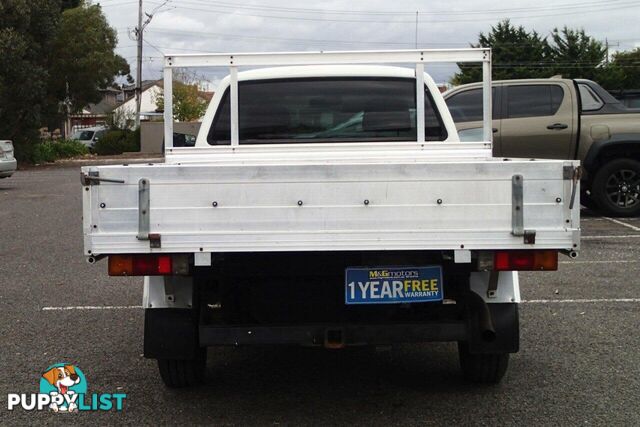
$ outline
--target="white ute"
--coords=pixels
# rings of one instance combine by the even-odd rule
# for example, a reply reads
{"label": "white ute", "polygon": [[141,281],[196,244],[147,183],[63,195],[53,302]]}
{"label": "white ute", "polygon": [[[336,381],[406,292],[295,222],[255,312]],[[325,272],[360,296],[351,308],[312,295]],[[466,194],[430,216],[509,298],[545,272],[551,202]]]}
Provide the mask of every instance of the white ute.
{"label": "white ute", "polygon": [[[579,209],[579,163],[574,161],[492,158],[490,49],[354,52],[170,55],[165,58],[164,87],[171,94],[173,68],[229,66],[230,75],[222,80],[207,111],[194,147],[173,147],[172,97],[165,97],[165,163],[82,167],[85,255],[91,263],[108,256],[109,274],[145,276],[143,304],[145,309],[144,356],[157,359],[162,379],[170,387],[191,385],[203,380],[207,347],[219,345],[291,344],[337,348],[353,345],[388,345],[404,342],[457,341],[463,376],[473,382],[499,382],[506,370],[509,356],[519,348],[518,307],[520,300],[517,270],[557,270],[558,251],[576,257],[580,242]],[[483,63],[484,142],[460,142],[452,119],[433,80],[424,71],[424,63],[465,62]],[[255,69],[238,73],[238,67]],[[403,64],[394,67],[370,64]]]}

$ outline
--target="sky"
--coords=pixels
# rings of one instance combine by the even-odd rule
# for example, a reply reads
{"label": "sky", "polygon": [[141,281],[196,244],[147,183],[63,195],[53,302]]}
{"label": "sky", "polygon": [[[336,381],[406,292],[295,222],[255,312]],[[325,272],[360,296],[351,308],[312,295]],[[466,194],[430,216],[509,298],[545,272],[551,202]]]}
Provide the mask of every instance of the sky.
{"label": "sky", "polygon": [[[415,48],[428,48],[462,48],[477,40],[480,32],[487,32],[502,19],[509,18],[512,23],[546,36],[556,27],[582,28],[589,35],[603,42],[608,41],[611,52],[640,47],[640,0],[540,0],[536,1],[436,0],[429,1],[405,0],[335,0],[313,1],[271,0],[144,0],[143,10],[153,16],[144,33],[143,60],[143,79],[161,78],[162,55],[166,53],[307,51],[332,50],[374,50]],[[136,61],[136,43],[129,35],[137,23],[138,0],[93,0],[94,4],[100,4],[111,26],[117,30],[119,41],[117,53],[127,59],[135,77]],[[426,67],[436,82],[446,82],[457,70],[456,64],[440,64]],[[228,74],[225,69],[199,73],[215,85],[220,76]]]}

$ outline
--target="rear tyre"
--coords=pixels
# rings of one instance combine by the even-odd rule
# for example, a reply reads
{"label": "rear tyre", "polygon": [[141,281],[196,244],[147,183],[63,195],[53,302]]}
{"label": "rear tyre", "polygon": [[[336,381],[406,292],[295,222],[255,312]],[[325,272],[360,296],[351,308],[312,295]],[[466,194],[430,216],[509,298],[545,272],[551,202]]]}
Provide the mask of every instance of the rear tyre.
{"label": "rear tyre", "polygon": [[459,342],[458,347],[460,363],[464,379],[469,382],[487,384],[498,384],[504,376],[507,370],[509,358],[509,353],[497,354],[474,354],[470,353],[467,342]]}
{"label": "rear tyre", "polygon": [[161,378],[167,387],[174,388],[179,388],[195,386],[203,383],[205,378],[206,370],[206,347],[199,352],[197,359],[184,360],[178,359],[159,359],[157,360]]}
{"label": "rear tyre", "polygon": [[640,215],[640,162],[630,159],[623,158],[610,161],[601,167],[596,173],[593,182],[591,190],[594,199],[601,211],[608,215],[617,216],[635,216]]}

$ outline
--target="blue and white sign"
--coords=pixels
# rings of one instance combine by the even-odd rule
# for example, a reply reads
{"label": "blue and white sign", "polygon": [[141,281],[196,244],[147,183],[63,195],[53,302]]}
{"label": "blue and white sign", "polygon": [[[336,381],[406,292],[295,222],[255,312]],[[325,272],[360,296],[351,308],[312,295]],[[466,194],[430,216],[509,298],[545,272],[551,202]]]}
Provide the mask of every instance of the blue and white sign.
{"label": "blue and white sign", "polygon": [[347,268],[345,276],[345,304],[382,304],[428,302],[439,301],[443,300],[443,291],[442,270],[441,266],[427,266],[423,267],[377,268]]}

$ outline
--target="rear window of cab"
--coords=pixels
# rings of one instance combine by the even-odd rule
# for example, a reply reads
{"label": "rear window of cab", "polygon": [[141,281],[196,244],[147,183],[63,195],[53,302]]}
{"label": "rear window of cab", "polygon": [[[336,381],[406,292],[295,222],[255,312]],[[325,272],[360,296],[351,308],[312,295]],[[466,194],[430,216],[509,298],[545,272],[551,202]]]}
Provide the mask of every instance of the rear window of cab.
{"label": "rear window of cab", "polygon": [[[416,126],[416,102],[415,79],[405,78],[303,78],[238,82],[239,108],[239,144],[246,144],[409,141],[415,141],[417,137]],[[229,88],[222,97],[207,138],[210,145],[230,145],[230,119]],[[430,141],[441,141],[446,139],[447,133],[429,91],[425,89],[425,140]]]}

